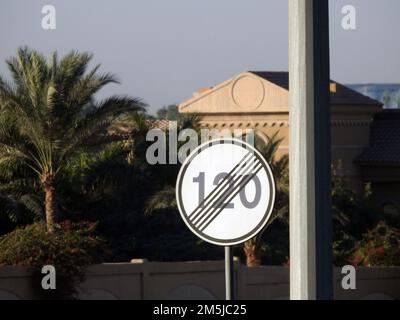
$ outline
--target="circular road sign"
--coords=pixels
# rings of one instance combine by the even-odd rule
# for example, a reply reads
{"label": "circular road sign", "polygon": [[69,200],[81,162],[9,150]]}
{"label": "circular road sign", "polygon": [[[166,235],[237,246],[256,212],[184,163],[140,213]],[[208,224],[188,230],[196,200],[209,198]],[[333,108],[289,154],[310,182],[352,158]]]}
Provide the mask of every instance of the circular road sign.
{"label": "circular road sign", "polygon": [[221,138],[202,144],[189,155],[182,166],[177,179],[176,194],[178,208],[184,221],[191,231],[205,241],[222,246],[230,246],[245,242],[259,233],[265,226],[272,212],[275,199],[275,184],[271,168],[260,153],[252,146],[242,140]]}

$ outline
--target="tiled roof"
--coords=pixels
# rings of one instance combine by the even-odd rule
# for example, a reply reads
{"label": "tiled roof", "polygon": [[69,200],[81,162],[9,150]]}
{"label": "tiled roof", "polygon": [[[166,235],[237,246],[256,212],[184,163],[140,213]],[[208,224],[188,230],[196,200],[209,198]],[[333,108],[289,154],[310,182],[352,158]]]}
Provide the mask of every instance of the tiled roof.
{"label": "tiled roof", "polygon": [[[336,105],[344,104],[357,105],[377,105],[381,106],[381,103],[355,91],[341,84],[331,80],[331,82],[336,84],[336,92],[331,92],[331,104]],[[259,71],[249,71],[252,73],[283,88],[289,91],[289,72],[281,72]]]}
{"label": "tiled roof", "polygon": [[168,130],[169,126],[176,127],[176,122],[164,119],[151,119],[147,120],[147,123],[150,128],[154,128],[163,130],[164,131]]}
{"label": "tiled roof", "polygon": [[[110,137],[114,137],[116,141],[117,140],[123,138],[121,139],[125,139],[127,138],[134,132],[134,128],[130,125],[122,123],[119,124],[112,127],[108,128],[104,134],[108,135]],[[163,119],[148,119],[147,118],[146,123],[149,129],[159,129],[164,131],[168,131],[169,127],[173,128],[176,127],[176,122]]]}
{"label": "tiled roof", "polygon": [[370,145],[357,160],[356,162],[361,165],[393,165],[400,166],[400,110],[386,110],[377,114],[372,125],[371,130]]}

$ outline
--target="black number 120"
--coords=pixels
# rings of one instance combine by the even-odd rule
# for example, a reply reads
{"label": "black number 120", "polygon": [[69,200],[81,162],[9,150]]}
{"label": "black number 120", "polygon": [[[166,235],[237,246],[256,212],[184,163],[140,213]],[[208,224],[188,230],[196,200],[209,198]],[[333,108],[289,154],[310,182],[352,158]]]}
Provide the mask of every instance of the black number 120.
{"label": "black number 120", "polygon": [[[256,190],[254,198],[252,201],[248,201],[245,191],[245,187],[241,189],[240,194],[240,198],[242,203],[245,208],[251,209],[255,208],[258,204],[260,200],[261,196],[261,184],[259,178],[255,174],[251,180],[255,185],[255,190]],[[192,179],[194,183],[199,183],[199,203],[203,202],[205,198],[205,172],[200,172],[198,176]],[[214,177],[213,185],[218,185],[229,173],[223,172]],[[234,203],[219,203],[217,207],[223,207],[229,209],[234,209]],[[229,188],[234,188],[234,182],[232,177],[229,177],[228,180]]]}

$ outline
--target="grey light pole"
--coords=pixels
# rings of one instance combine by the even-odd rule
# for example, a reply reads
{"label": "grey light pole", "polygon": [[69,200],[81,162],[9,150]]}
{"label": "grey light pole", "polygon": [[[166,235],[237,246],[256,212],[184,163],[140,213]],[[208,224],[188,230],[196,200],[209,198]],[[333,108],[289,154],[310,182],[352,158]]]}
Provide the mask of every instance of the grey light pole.
{"label": "grey light pole", "polygon": [[290,293],[291,299],[332,299],[332,260],[330,178],[331,151],[330,146],[329,68],[329,5],[328,0],[289,0],[289,86],[290,96],[289,100],[290,112]]}

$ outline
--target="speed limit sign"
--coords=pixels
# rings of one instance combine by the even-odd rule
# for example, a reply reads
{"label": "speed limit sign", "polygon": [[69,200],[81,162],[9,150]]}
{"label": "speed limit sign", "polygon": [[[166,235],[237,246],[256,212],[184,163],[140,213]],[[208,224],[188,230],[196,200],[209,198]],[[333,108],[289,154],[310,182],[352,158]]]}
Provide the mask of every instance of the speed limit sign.
{"label": "speed limit sign", "polygon": [[265,226],[272,212],[275,199],[275,184],[271,168],[260,153],[253,147],[244,141],[236,139],[223,139],[209,141],[195,149],[187,158],[182,166],[177,179],[176,195],[178,207],[183,220],[192,232],[202,239],[210,243],[222,246],[230,246],[245,242],[259,233]]}

